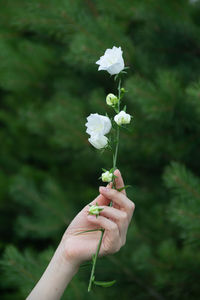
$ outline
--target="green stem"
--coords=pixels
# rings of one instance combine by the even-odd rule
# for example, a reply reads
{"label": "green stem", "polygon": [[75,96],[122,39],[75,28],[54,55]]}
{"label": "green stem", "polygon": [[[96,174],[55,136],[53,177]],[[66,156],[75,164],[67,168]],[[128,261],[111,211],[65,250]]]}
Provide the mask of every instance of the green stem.
{"label": "green stem", "polygon": [[[103,237],[104,231],[105,231],[104,229],[100,229],[101,231],[101,235],[97,248],[97,250],[94,257],[93,262],[90,278],[88,288],[88,292],[90,292],[92,287],[92,284],[94,280],[94,274],[97,260],[101,245]],[[121,127],[117,126],[116,137],[116,141],[115,152],[113,156],[113,173],[116,168],[118,152],[119,144],[119,140],[120,128]],[[121,79],[119,79],[118,88],[118,97],[119,101],[118,104],[118,113],[120,112],[120,108],[121,90]],[[113,183],[113,188],[117,189],[116,188],[115,179],[114,176],[112,181]],[[112,200],[109,205],[110,206],[112,206]]]}
{"label": "green stem", "polygon": [[[117,159],[119,144],[120,127],[118,125],[117,128],[116,135],[116,139],[115,154],[113,156],[113,173],[116,168],[117,160]],[[118,113],[120,112],[120,108],[121,92],[121,78],[119,79],[118,88],[118,100],[119,98],[118,107]],[[113,184],[113,188],[116,189],[115,179],[114,177],[112,181]]]}
{"label": "green stem", "polygon": [[88,292],[92,291],[91,290],[92,284],[94,280],[94,276],[95,268],[97,260],[97,259],[100,249],[103,237],[104,231],[104,229],[101,229],[101,235],[97,248],[97,252],[96,250],[95,256],[93,260],[93,264],[91,274],[89,283],[88,288]]}

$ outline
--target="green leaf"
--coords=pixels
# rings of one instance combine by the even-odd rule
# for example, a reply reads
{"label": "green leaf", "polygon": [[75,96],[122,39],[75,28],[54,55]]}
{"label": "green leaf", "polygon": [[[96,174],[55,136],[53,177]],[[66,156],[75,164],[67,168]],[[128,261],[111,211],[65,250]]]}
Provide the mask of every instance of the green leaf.
{"label": "green leaf", "polygon": [[102,171],[107,172],[107,170],[103,168],[102,167]]}
{"label": "green leaf", "polygon": [[107,281],[109,282],[101,281],[94,281],[93,283],[98,286],[106,287],[110,287],[116,283],[116,280],[112,280],[114,281]]}
{"label": "green leaf", "polygon": [[123,187],[116,190],[120,192],[123,191],[123,190],[128,188],[132,186],[131,185],[127,185]]}
{"label": "green leaf", "polygon": [[126,104],[123,108],[123,111],[127,112],[126,111],[126,107],[127,109]]}

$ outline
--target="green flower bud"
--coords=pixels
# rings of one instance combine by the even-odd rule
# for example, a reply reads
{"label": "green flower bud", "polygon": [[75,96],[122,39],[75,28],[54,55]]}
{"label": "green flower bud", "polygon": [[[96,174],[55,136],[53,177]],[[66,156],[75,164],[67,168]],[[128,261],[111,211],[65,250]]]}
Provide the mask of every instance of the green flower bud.
{"label": "green flower bud", "polygon": [[106,98],[106,101],[107,105],[111,106],[115,106],[119,101],[119,99],[114,94],[110,93],[109,93]]}
{"label": "green flower bud", "polygon": [[113,177],[113,174],[108,171],[107,171],[103,173],[102,172],[101,178],[103,182],[111,182]]}
{"label": "green flower bud", "polygon": [[94,215],[98,216],[99,214],[103,209],[104,208],[101,208],[98,206],[98,203],[96,203],[97,205],[92,205],[90,206],[88,214],[93,215]]}

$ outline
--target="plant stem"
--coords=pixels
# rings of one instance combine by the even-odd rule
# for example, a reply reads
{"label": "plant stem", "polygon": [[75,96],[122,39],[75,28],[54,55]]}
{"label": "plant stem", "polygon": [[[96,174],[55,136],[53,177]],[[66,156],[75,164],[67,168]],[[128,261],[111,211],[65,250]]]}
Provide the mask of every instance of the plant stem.
{"label": "plant stem", "polygon": [[104,229],[101,229],[101,235],[97,248],[97,252],[96,250],[95,256],[93,260],[93,264],[90,278],[88,288],[88,292],[92,291],[91,290],[92,284],[94,280],[94,273],[97,260],[98,255],[100,250],[100,247],[102,242],[104,231]]}
{"label": "plant stem", "polygon": [[[105,231],[104,229],[100,229],[101,231],[101,235],[97,248],[97,250],[93,259],[93,263],[90,278],[88,288],[88,292],[92,291],[91,290],[92,284],[94,280],[94,274],[97,260],[101,245],[103,237],[104,231]],[[115,169],[116,169],[118,152],[119,144],[119,140],[120,128],[117,124],[116,137],[116,141],[115,152],[113,156],[113,173]],[[119,79],[118,88],[118,100],[119,98],[118,105],[118,113],[120,112],[120,108],[121,90],[121,78]],[[113,188],[116,189],[115,179],[114,176],[112,181],[113,185]],[[112,200],[109,205],[110,206],[112,206]]]}
{"label": "plant stem", "polygon": [[[113,156],[113,172],[115,171],[117,162],[117,158],[119,145],[119,140],[120,128],[117,124],[116,140],[115,153]],[[120,108],[121,92],[121,78],[119,79],[118,88],[118,100],[119,98],[118,105],[118,113],[120,112]],[[113,187],[115,190],[116,186],[115,183],[115,179],[114,176],[112,181],[113,183]]]}

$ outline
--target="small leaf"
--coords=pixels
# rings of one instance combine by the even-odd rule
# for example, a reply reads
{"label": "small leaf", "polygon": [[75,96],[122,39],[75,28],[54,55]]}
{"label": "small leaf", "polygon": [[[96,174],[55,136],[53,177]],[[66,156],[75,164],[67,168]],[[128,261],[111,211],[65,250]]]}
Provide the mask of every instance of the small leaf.
{"label": "small leaf", "polygon": [[127,185],[123,187],[116,190],[120,192],[123,191],[123,190],[128,188],[132,186],[131,185]]}
{"label": "small leaf", "polygon": [[126,112],[126,107],[127,109],[126,104],[123,109],[124,112]]}
{"label": "small leaf", "polygon": [[103,168],[102,167],[102,171],[107,172],[107,170]]}
{"label": "small leaf", "polygon": [[110,287],[116,283],[116,280],[112,280],[114,281],[107,281],[109,282],[101,281],[94,281],[93,283],[98,286],[106,287]]}
{"label": "small leaf", "polygon": [[106,115],[109,119],[109,117],[106,111]]}

